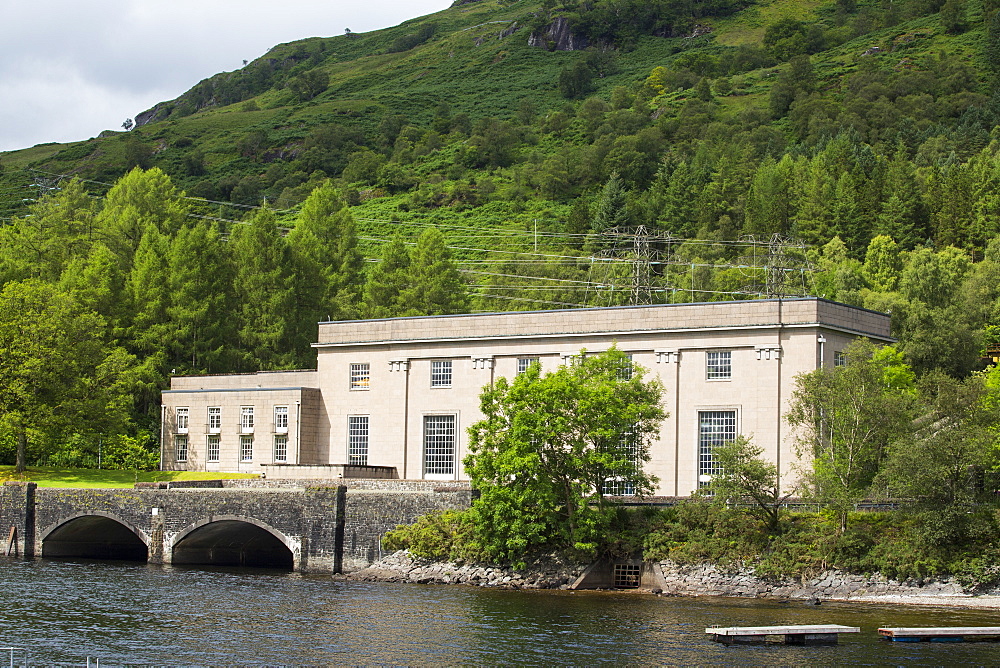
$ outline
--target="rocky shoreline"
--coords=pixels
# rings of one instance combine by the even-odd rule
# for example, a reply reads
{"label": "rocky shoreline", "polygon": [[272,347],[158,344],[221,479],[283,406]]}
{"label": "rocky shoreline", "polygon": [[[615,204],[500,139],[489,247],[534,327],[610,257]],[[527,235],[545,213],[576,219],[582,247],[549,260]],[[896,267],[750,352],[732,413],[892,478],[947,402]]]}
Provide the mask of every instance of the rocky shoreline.
{"label": "rocky shoreline", "polygon": [[463,584],[473,586],[492,587],[512,589],[568,589],[579,577],[585,569],[585,565],[576,564],[554,557],[529,561],[524,570],[515,570],[511,568],[480,564],[458,564],[450,562],[434,562],[417,559],[404,550],[393,553],[364,569],[347,574],[346,579],[362,581],[404,582],[424,584]]}
{"label": "rocky shoreline", "polygon": [[[898,581],[878,575],[866,576],[830,570],[811,578],[766,579],[756,576],[751,568],[725,570],[711,564],[683,565],[668,561],[645,564],[641,591],[663,596],[760,598],[809,602],[838,601],[990,608],[1000,608],[1000,588],[973,592],[967,591],[955,579]],[[405,550],[387,556],[367,568],[345,575],[348,580],[437,584],[454,584],[512,589],[560,589],[585,588],[580,579],[588,567],[552,556],[529,562],[520,570],[490,565],[427,561],[414,558]]]}
{"label": "rocky shoreline", "polygon": [[664,594],[683,596],[716,596],[813,601],[840,601],[996,608],[1000,608],[1000,591],[996,588],[984,591],[969,592],[955,578],[894,581],[879,574],[862,575],[830,570],[810,578],[767,579],[756,576],[750,568],[724,570],[710,564],[680,565],[667,560],[654,565],[654,572],[659,569],[661,590]]}

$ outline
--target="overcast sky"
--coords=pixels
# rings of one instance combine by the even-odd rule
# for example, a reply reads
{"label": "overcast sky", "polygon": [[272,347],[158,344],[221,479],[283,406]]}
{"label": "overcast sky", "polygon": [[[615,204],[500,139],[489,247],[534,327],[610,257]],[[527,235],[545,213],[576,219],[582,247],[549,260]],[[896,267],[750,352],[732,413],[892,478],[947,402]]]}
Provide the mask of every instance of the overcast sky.
{"label": "overcast sky", "polygon": [[360,33],[395,25],[405,20],[446,9],[452,0],[239,0],[0,0],[0,151],[30,147],[38,143],[75,141],[93,137],[106,129],[119,129],[122,122],[161,101],[173,99],[207,76],[240,68],[244,59],[253,60],[278,44],[308,37],[342,35],[346,28]]}

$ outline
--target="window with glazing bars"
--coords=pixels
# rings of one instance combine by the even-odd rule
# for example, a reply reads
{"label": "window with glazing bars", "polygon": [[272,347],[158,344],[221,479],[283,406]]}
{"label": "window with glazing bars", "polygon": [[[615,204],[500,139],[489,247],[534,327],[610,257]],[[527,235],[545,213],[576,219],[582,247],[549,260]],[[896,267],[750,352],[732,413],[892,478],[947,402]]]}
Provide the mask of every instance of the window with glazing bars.
{"label": "window with glazing bars", "polygon": [[736,411],[699,411],[699,486],[705,486],[710,482],[711,476],[719,473],[721,469],[713,455],[714,448],[735,439],[737,435]]}
{"label": "window with glazing bars", "polygon": [[732,351],[708,351],[706,357],[706,375],[709,380],[714,380],[731,379],[732,375]]}
{"label": "window with glazing bars", "polygon": [[288,406],[274,406],[274,427],[276,432],[287,432],[288,428]]}
{"label": "window with glazing bars", "polygon": [[517,363],[517,375],[524,373],[528,370],[532,364],[539,362],[539,357],[524,357],[522,358],[518,358]]}
{"label": "window with glazing bars", "polygon": [[456,419],[454,415],[424,416],[424,473],[431,475],[453,475],[455,468],[456,434]]}
{"label": "window with glazing bars", "polygon": [[208,427],[210,432],[217,432],[221,430],[221,407],[208,407]]}
{"label": "window with glazing bars", "polygon": [[369,416],[348,416],[348,464],[358,466],[366,466],[368,462],[369,432]]}
{"label": "window with glazing bars", "polygon": [[254,428],[254,407],[250,406],[243,406],[241,409],[241,430],[244,432],[252,432]]}
{"label": "window with glazing bars", "polygon": [[843,351],[834,351],[834,367],[843,367],[847,365],[847,354]]}
{"label": "window with glazing bars", "polygon": [[431,362],[431,387],[450,387],[452,384],[452,360],[436,360]]}
{"label": "window with glazing bars", "polygon": [[350,390],[367,390],[370,386],[370,363],[352,363],[350,366]]}
{"label": "window with glazing bars", "polygon": [[633,367],[632,354],[625,354],[623,359],[620,361],[620,365],[617,372],[617,378],[621,381],[626,381],[631,380],[634,371]]}
{"label": "window with glazing bars", "polygon": [[[605,481],[603,488],[604,495],[619,496],[630,496],[635,495],[635,485],[634,481],[624,477],[620,477],[612,480]],[[638,466],[639,443],[636,435],[634,431],[628,431],[622,435],[621,445],[628,460],[634,466]]]}
{"label": "window with glazing bars", "polygon": [[248,462],[253,460],[253,436],[244,435],[240,437],[240,460],[243,462]]}
{"label": "window with glazing bars", "polygon": [[209,435],[207,438],[207,461],[212,463],[219,462],[220,452],[220,436],[216,435]]}
{"label": "window with glazing bars", "polygon": [[178,433],[187,433],[189,425],[189,408],[179,408],[176,409],[176,429]]}
{"label": "window with glazing bars", "polygon": [[288,439],[287,435],[274,435],[274,449],[273,454],[275,462],[287,462],[288,444]]}
{"label": "window with glazing bars", "polygon": [[175,448],[176,461],[181,462],[186,462],[188,458],[188,437],[185,435],[177,435],[174,442]]}

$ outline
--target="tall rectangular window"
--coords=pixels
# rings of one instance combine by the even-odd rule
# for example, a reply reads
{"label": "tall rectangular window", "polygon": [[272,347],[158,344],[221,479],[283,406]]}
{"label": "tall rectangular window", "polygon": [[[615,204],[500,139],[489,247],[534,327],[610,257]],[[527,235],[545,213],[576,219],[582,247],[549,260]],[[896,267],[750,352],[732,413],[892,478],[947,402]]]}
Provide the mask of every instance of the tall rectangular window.
{"label": "tall rectangular window", "polygon": [[276,433],[287,433],[288,429],[288,406],[274,406],[274,428]]}
{"label": "tall rectangular window", "polygon": [[452,360],[435,360],[431,362],[431,387],[451,387],[452,383]]}
{"label": "tall rectangular window", "polygon": [[254,407],[250,406],[243,406],[241,409],[241,433],[254,433]]}
{"label": "tall rectangular window", "polygon": [[274,462],[282,463],[287,462],[288,444],[288,439],[287,435],[281,435],[279,434],[274,436],[274,445],[273,456]]}
{"label": "tall rectangular window", "polygon": [[631,354],[625,354],[623,359],[620,361],[620,365],[617,371],[617,379],[621,381],[627,381],[632,379],[634,369]]}
{"label": "tall rectangular window", "polygon": [[[605,482],[603,490],[604,494],[615,496],[632,496],[636,493],[634,480],[626,476],[621,476]],[[639,440],[634,430],[630,430],[622,434],[620,444],[628,461],[634,467],[638,468],[639,464]]]}
{"label": "tall rectangular window", "polygon": [[713,455],[714,448],[735,439],[737,435],[737,413],[733,410],[723,411],[699,411],[699,488],[709,484],[712,476],[722,471]]}
{"label": "tall rectangular window", "polygon": [[366,466],[368,462],[369,434],[369,416],[348,416],[348,464],[356,466]]}
{"label": "tall rectangular window", "polygon": [[221,407],[208,407],[208,427],[209,433],[219,433],[221,430]]}
{"label": "tall rectangular window", "polygon": [[706,355],[706,377],[710,380],[728,380],[732,378],[732,351],[709,351]]}
{"label": "tall rectangular window", "polygon": [[370,386],[370,363],[352,363],[350,366],[350,390],[367,390]]}
{"label": "tall rectangular window", "polygon": [[455,470],[456,438],[456,415],[430,415],[424,417],[424,474],[434,476],[453,475]]}
{"label": "tall rectangular window", "polygon": [[174,440],[176,461],[179,462],[186,462],[188,458],[188,435],[177,435]]}
{"label": "tall rectangular window", "polygon": [[176,420],[176,433],[180,434],[184,434],[188,433],[189,427],[189,408],[185,407],[178,407],[175,414]]}
{"label": "tall rectangular window", "polygon": [[834,351],[834,367],[843,367],[847,365],[847,354],[843,351]]}
{"label": "tall rectangular window", "polygon": [[207,462],[211,463],[215,463],[219,462],[220,452],[220,435],[209,435],[207,438]]}
{"label": "tall rectangular window", "polygon": [[540,362],[538,357],[523,357],[517,359],[517,375],[525,373],[530,367],[534,363]]}
{"label": "tall rectangular window", "polygon": [[253,436],[249,435],[240,435],[240,462],[249,462],[253,460]]}

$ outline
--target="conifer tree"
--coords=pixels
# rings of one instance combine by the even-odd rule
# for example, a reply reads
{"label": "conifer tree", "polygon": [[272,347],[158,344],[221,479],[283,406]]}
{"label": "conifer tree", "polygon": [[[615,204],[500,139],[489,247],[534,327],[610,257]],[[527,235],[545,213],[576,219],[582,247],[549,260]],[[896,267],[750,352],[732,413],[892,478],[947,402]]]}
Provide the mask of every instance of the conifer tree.
{"label": "conifer tree", "polygon": [[126,269],[131,266],[133,257],[145,232],[152,227],[163,235],[172,236],[187,219],[189,208],[167,175],[157,167],[146,171],[135,168],[116,182],[106,195],[103,209],[97,217],[98,233],[107,246],[120,257]]}
{"label": "conifer tree", "polygon": [[381,261],[377,263],[371,271],[365,283],[362,304],[362,317],[367,318],[380,318],[397,317],[403,315],[407,310],[402,300],[402,296],[410,284],[411,268],[410,256],[407,247],[401,239],[397,238],[385,248]]}
{"label": "conifer tree", "polygon": [[291,338],[292,326],[288,320],[294,316],[295,303],[292,288],[293,282],[289,250],[285,240],[279,232],[273,212],[266,207],[257,211],[248,224],[234,227],[231,234],[230,249],[234,270],[233,294],[236,301],[233,311],[237,335],[238,370],[242,371],[279,369],[293,367],[296,357]]}
{"label": "conifer tree", "polygon": [[401,292],[401,301],[407,310],[405,315],[442,315],[463,313],[468,312],[468,298],[465,285],[446,245],[442,233],[436,228],[429,228],[419,236],[410,259],[412,281],[410,286]]}
{"label": "conifer tree", "polygon": [[294,267],[295,320],[292,324],[294,348],[300,354],[308,354],[310,344],[315,338],[316,323],[323,319],[340,320],[358,317],[362,284],[362,258],[357,248],[355,225],[349,210],[331,183],[327,182],[314,190],[306,200],[287,241]]}
{"label": "conifer tree", "polygon": [[233,359],[230,351],[236,340],[231,314],[233,305],[232,265],[228,256],[228,250],[221,240],[217,227],[201,221],[193,225],[183,227],[170,243],[168,261],[168,283],[169,301],[167,312],[171,329],[167,343],[167,366],[184,373],[218,373],[228,371]]}
{"label": "conifer tree", "polygon": [[20,219],[19,224],[0,227],[0,265],[7,266],[0,277],[9,280],[34,277],[47,281],[56,281],[67,264],[75,258],[86,257],[94,238],[93,231],[94,221],[97,211],[97,202],[88,195],[79,179],[74,178],[67,183],[55,194],[45,196],[31,207],[31,215]]}

